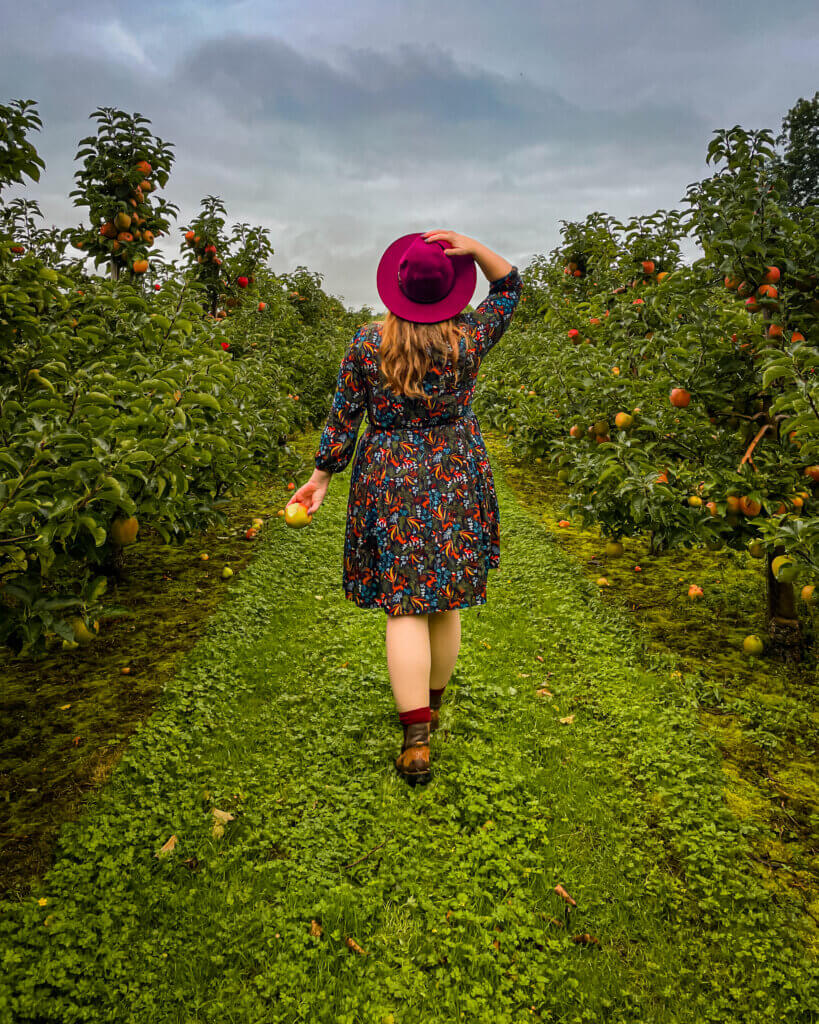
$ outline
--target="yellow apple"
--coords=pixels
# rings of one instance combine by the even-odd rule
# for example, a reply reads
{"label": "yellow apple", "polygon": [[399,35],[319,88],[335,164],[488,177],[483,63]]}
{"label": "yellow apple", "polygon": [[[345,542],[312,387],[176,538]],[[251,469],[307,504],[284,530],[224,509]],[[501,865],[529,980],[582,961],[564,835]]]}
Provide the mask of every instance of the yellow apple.
{"label": "yellow apple", "polygon": [[301,528],[309,525],[312,520],[312,516],[308,511],[308,507],[300,502],[291,502],[285,508],[284,515],[285,523],[289,526],[295,528]]}

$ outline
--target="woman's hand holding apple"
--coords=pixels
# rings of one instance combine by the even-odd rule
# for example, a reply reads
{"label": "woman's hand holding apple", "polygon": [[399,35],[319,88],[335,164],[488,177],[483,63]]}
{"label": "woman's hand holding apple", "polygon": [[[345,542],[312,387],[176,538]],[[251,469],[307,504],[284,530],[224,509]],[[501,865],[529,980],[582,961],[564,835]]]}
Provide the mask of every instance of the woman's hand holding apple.
{"label": "woman's hand holding apple", "polygon": [[332,474],[316,469],[310,479],[298,489],[294,493],[287,504],[289,505],[295,502],[299,502],[307,507],[308,514],[312,515],[321,506],[327,491]]}

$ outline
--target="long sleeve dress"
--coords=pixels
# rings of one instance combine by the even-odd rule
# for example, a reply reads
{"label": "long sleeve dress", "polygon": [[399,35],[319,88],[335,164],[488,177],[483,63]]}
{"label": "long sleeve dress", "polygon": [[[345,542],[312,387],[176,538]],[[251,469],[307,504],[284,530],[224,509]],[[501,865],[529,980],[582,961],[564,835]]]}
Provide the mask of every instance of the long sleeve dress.
{"label": "long sleeve dress", "polygon": [[449,359],[445,366],[433,365],[421,384],[428,399],[406,397],[393,392],[379,376],[380,323],[365,324],[356,332],[342,360],[331,408],[314,457],[315,467],[334,473],[344,470],[352,457],[364,411],[370,419],[356,450],[351,473],[344,546],[342,584],[346,598],[363,608],[381,608],[389,615],[420,614],[485,604],[488,570],[500,566],[500,513],[487,452],[471,403],[481,362],[506,330],[520,298],[522,283],[516,266],[507,275],[490,283],[488,296],[473,313],[464,312],[457,318],[461,328],[458,383]]}

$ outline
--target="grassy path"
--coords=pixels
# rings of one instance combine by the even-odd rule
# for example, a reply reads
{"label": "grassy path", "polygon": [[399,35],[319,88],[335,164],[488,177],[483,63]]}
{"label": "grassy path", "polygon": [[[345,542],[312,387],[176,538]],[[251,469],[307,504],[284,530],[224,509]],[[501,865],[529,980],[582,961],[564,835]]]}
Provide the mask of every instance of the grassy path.
{"label": "grassy path", "polygon": [[[629,622],[601,599],[539,522],[520,505],[497,469],[502,521],[501,569],[490,577],[489,605],[463,612],[463,648],[433,745],[434,780],[412,790],[393,771],[400,735],[386,673],[382,613],[358,610],[340,594],[340,565],[349,470],[336,481],[310,529],[292,532],[276,521],[166,691],[160,708],[136,735],[110,780],[81,820],[63,829],[55,866],[26,902],[0,904],[0,1022],[93,1021],[176,1024],[260,1022],[582,1022],[813,1022],[819,1020],[819,975],[810,920],[766,886],[746,854],[743,826],[726,808],[718,753],[696,721],[696,708],[659,656],[648,664]],[[214,836],[214,807],[233,815]],[[154,854],[174,834],[177,845],[163,858]],[[553,888],[559,883],[577,904],[571,907]]]}

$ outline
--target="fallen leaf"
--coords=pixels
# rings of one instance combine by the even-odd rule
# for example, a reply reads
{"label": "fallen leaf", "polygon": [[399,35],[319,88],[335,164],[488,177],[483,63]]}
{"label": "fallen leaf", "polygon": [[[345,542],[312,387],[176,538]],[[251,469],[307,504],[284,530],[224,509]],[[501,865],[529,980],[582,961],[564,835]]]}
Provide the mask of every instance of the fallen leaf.
{"label": "fallen leaf", "polygon": [[500,949],[500,945],[498,941],[499,940],[494,940],[493,942],[493,946],[498,952]]}
{"label": "fallen leaf", "polygon": [[531,674],[529,673],[518,673],[518,678],[529,678]]}
{"label": "fallen leaf", "polygon": [[70,708],[72,704],[68,703],[63,705],[58,709],[62,710],[66,710]]}
{"label": "fallen leaf", "polygon": [[173,851],[177,842],[177,838],[176,834],[172,834],[170,838],[166,842],[155,854],[157,858]]}
{"label": "fallen leaf", "polygon": [[315,919],[312,919],[310,927],[310,934],[315,937],[320,937],[324,933],[322,928]]}
{"label": "fallen leaf", "polygon": [[216,821],[223,824],[235,820],[233,815],[231,813],[214,807],[211,810],[212,815]]}
{"label": "fallen leaf", "polygon": [[544,659],[542,656],[538,655],[534,657],[536,658],[536,660],[542,663],[543,661],[544,663]]}
{"label": "fallen leaf", "polygon": [[212,828],[212,835],[216,838],[221,838],[224,834],[225,829],[223,824],[217,821],[215,821]]}
{"label": "fallen leaf", "polygon": [[563,922],[562,922],[557,919],[553,917],[549,917],[548,920],[549,922],[554,924],[558,926],[559,927],[564,927]]}
{"label": "fallen leaf", "polygon": [[599,940],[587,932],[586,933],[582,933],[572,937],[573,942],[581,944],[599,944]]}
{"label": "fallen leaf", "polygon": [[573,714],[560,718],[559,720],[561,724],[572,724],[574,721],[575,715]]}
{"label": "fallen leaf", "polygon": [[557,884],[554,888],[554,891],[560,896],[568,903],[572,906],[577,906],[576,901],[572,898],[561,884]]}
{"label": "fallen leaf", "polygon": [[354,952],[360,955],[366,955],[365,951],[349,936],[346,940],[347,946]]}
{"label": "fallen leaf", "polygon": [[545,697],[551,697],[553,696],[552,692],[545,687],[544,687],[537,690],[536,693],[538,696]]}

